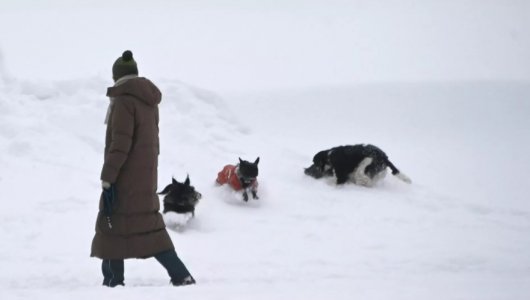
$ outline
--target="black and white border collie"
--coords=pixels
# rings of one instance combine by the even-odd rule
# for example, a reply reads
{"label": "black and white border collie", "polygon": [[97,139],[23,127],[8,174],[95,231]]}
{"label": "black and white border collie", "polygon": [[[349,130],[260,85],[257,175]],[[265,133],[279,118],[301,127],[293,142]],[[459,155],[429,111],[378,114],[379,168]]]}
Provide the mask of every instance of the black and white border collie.
{"label": "black and white border collie", "polygon": [[386,167],[390,168],[394,176],[407,183],[411,183],[411,179],[398,170],[390,161],[385,153],[376,146],[368,144],[358,144],[352,145],[340,146],[318,152],[313,159],[313,164],[304,170],[304,173],[317,179],[326,176],[331,176],[335,175],[337,184],[343,184],[349,181],[359,185],[371,187],[386,176]]}

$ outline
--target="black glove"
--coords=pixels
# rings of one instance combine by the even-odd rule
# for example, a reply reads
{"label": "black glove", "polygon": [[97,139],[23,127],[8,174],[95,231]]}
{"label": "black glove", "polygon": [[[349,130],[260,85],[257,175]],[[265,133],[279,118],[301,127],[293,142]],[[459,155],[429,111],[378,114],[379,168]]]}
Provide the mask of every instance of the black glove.
{"label": "black glove", "polygon": [[103,200],[104,209],[104,213],[107,219],[108,226],[112,229],[111,217],[114,203],[115,203],[116,199],[115,187],[113,183],[107,188],[103,188],[102,194]]}

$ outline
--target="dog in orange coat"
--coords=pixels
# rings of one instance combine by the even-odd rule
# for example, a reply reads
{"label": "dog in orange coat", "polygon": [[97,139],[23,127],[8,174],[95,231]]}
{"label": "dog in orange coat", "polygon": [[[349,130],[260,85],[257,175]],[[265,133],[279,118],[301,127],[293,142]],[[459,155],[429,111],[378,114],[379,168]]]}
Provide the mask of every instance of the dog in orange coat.
{"label": "dog in orange coat", "polygon": [[253,163],[243,160],[239,157],[239,164],[235,165],[227,165],[219,172],[216,180],[217,184],[221,185],[228,184],[236,191],[243,191],[243,200],[248,202],[248,191],[250,191],[252,195],[253,199],[259,199],[257,193],[258,181],[257,183],[258,170],[259,156]]}

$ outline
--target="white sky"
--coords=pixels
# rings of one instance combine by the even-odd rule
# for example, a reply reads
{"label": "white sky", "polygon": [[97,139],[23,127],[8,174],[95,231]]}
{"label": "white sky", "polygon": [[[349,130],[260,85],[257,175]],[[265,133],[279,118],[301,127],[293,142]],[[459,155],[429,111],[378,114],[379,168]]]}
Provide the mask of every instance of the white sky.
{"label": "white sky", "polygon": [[391,81],[522,80],[530,79],[530,1],[481,1],[477,0],[457,1],[292,1],[162,1],[107,1],[100,0],[90,1],[5,1],[0,2],[0,52],[4,58],[4,67],[10,76],[19,77],[65,79],[98,75],[110,78],[110,66],[123,50],[130,49],[135,53],[142,74],[149,77],[177,78],[197,86],[215,90],[236,90],[341,85],[359,82]]}

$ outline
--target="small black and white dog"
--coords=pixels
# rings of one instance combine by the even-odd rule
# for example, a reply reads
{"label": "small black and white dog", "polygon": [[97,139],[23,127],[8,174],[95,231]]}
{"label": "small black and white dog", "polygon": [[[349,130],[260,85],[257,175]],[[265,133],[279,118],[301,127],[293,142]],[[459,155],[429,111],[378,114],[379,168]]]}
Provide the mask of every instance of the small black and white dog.
{"label": "small black and white dog", "polygon": [[313,164],[304,170],[304,173],[317,179],[326,176],[336,176],[336,183],[341,184],[345,183],[349,180],[357,184],[370,187],[375,185],[377,182],[385,177],[387,166],[391,169],[393,175],[407,183],[411,183],[411,179],[398,170],[390,161],[385,153],[376,146],[367,144],[352,145],[340,146],[318,152],[313,159]]}
{"label": "small black and white dog", "polygon": [[163,203],[164,207],[163,213],[171,212],[180,213],[178,214],[191,213],[194,217],[195,207],[203,195],[196,191],[194,187],[190,185],[190,180],[188,175],[186,179],[183,183],[177,181],[172,177],[172,183],[167,186],[160,192],[157,194],[164,195]]}

